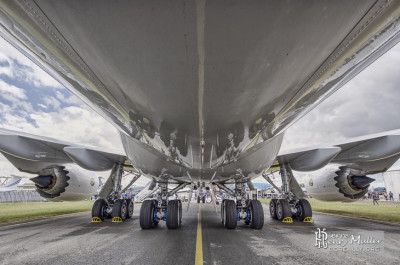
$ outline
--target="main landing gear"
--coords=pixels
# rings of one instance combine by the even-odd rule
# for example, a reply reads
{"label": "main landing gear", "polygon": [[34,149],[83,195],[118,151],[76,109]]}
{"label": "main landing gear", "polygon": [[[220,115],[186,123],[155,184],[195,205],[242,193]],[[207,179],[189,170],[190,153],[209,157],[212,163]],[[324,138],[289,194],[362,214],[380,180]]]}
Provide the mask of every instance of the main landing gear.
{"label": "main landing gear", "polygon": [[217,183],[215,184],[228,193],[228,194],[235,199],[226,199],[222,201],[221,206],[221,217],[222,223],[226,229],[235,229],[237,226],[237,221],[244,220],[245,224],[250,225],[251,228],[256,229],[262,229],[264,222],[264,212],[260,201],[247,199],[246,198],[244,183],[235,183],[235,191],[231,190],[222,184]]}
{"label": "main landing gear", "polygon": [[[304,222],[309,222],[312,218],[312,209],[310,203],[305,199],[305,195],[301,188],[294,177],[291,169],[289,164],[281,164],[280,172],[282,180],[283,190],[281,190],[274,185],[273,185],[282,195],[283,193],[283,198],[277,199],[271,199],[269,207],[270,213],[271,218],[286,222],[291,222],[293,217],[294,218]],[[271,181],[268,176],[264,175],[263,176],[266,180],[271,183]]]}
{"label": "main landing gear", "polygon": [[140,225],[142,229],[150,229],[155,227],[161,220],[166,221],[166,225],[168,229],[175,229],[179,228],[182,222],[182,204],[181,200],[169,200],[169,197],[173,196],[177,191],[183,188],[189,184],[185,183],[181,184],[171,191],[168,191],[167,187],[168,183],[166,182],[164,183],[159,183],[160,192],[157,196],[157,199],[145,200],[141,206],[140,215]]}
{"label": "main landing gear", "polygon": [[138,173],[132,180],[126,188],[122,189],[121,183],[123,170],[123,164],[115,164],[112,170],[109,178],[103,187],[99,194],[100,199],[96,200],[92,208],[92,222],[99,222],[104,221],[105,218],[112,218],[112,222],[121,222],[132,217],[133,216],[134,206],[133,200],[129,198],[122,198],[122,195],[125,191],[128,188],[141,176]]}

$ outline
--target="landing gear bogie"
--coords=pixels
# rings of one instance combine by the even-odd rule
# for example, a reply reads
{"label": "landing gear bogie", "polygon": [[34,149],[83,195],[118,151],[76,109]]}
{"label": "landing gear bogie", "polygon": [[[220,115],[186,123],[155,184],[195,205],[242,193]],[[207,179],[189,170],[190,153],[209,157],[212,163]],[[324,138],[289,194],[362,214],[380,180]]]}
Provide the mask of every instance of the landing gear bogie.
{"label": "landing gear bogie", "polygon": [[271,218],[276,219],[281,221],[288,217],[292,217],[298,219],[302,221],[308,217],[312,217],[312,209],[310,204],[307,200],[303,199],[296,200],[290,201],[286,199],[271,199],[269,209]]}

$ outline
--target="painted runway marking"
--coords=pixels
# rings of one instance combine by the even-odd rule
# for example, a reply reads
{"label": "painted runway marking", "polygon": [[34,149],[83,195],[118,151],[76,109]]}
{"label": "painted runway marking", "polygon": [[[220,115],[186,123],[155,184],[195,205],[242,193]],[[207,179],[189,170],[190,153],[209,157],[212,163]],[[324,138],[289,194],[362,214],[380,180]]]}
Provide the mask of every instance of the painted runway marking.
{"label": "painted runway marking", "polygon": [[196,252],[195,263],[196,265],[203,264],[203,257],[202,240],[202,236],[201,217],[201,210],[200,205],[202,204],[199,204],[198,221],[197,233],[196,248]]}

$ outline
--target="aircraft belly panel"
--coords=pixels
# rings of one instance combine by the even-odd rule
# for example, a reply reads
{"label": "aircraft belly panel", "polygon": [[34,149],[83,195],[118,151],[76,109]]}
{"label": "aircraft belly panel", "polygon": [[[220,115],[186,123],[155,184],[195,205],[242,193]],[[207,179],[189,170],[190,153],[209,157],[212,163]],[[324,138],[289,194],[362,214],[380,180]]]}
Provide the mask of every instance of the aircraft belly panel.
{"label": "aircraft belly panel", "polygon": [[121,133],[121,139],[127,155],[133,166],[141,170],[146,176],[162,181],[167,181],[167,179],[172,179],[179,182],[204,181],[212,179],[215,181],[230,178],[237,174],[238,180],[245,182],[259,175],[265,168],[269,168],[279,151],[283,138],[283,133],[248,150],[240,157],[235,161],[227,165],[213,168],[196,168],[184,167],[172,161],[168,161],[168,159],[157,151],[135,139]]}

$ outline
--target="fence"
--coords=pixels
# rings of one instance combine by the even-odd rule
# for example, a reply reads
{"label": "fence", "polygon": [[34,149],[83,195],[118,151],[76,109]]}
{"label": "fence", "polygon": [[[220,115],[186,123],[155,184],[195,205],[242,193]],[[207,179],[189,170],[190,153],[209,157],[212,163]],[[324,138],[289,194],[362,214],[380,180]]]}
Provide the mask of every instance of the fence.
{"label": "fence", "polygon": [[42,201],[44,200],[39,194],[37,191],[0,191],[0,203],[9,202],[19,202],[38,201]]}

